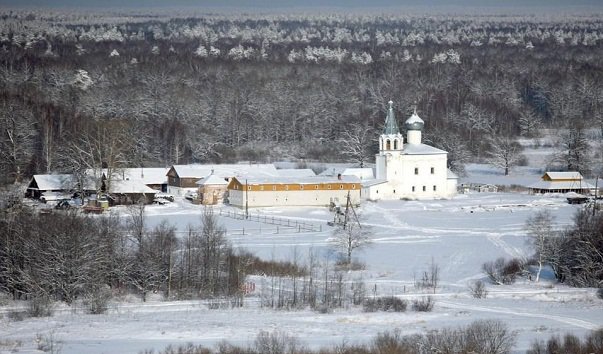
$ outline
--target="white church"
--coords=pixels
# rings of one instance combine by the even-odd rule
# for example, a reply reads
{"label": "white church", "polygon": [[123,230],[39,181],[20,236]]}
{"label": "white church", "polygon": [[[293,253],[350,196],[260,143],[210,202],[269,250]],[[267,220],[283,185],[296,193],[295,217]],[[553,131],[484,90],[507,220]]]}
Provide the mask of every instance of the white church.
{"label": "white church", "polygon": [[384,129],[379,139],[379,152],[376,156],[376,168],[375,179],[362,182],[362,198],[370,200],[428,199],[434,199],[451,198],[456,194],[458,177],[447,168],[447,152],[422,143],[422,130],[425,122],[417,115],[416,110],[406,121],[404,125],[407,132],[406,142],[401,134],[395,118],[392,101],[390,101]]}

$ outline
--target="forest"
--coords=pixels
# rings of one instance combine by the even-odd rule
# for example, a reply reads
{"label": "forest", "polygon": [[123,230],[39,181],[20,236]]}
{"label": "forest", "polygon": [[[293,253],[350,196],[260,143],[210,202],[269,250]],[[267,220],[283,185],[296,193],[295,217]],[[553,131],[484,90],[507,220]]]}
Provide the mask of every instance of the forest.
{"label": "forest", "polygon": [[146,11],[112,12],[45,11],[1,9],[0,32],[0,184],[20,182],[37,173],[77,173],[92,168],[147,167],[191,163],[288,160],[299,161],[316,160],[370,162],[389,101],[393,100],[398,121],[403,121],[415,109],[426,122],[425,140],[449,152],[449,168],[462,175],[464,163],[502,159],[504,168],[522,161],[514,156],[520,137],[537,138],[544,129],[559,129],[558,153],[545,168],[581,171],[586,177],[600,173],[603,157],[603,19],[597,13],[552,14],[376,14],[372,15],[308,14],[213,14]]}

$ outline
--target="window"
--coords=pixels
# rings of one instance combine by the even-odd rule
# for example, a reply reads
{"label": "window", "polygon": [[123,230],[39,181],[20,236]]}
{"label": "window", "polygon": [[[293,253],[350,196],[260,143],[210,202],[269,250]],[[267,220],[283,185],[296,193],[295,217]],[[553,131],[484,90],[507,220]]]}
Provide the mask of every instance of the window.
{"label": "window", "polygon": [[424,193],[426,190],[426,186],[423,186],[422,189]]}
{"label": "window", "polygon": [[393,192],[395,195],[396,192],[394,188]]}
{"label": "window", "polygon": [[356,187],[355,184],[352,184],[351,187],[353,189],[357,188]]}
{"label": "window", "polygon": [[436,191],[436,185],[433,185],[433,191]]}
{"label": "window", "polygon": [[414,174],[417,175],[419,174],[419,169],[417,168],[414,169]]}
{"label": "window", "polygon": [[333,188],[332,187],[329,183],[328,188],[329,190]]}
{"label": "window", "polygon": [[431,174],[434,174],[434,167],[431,167]]}
{"label": "window", "polygon": [[394,140],[394,150],[397,150],[398,148],[398,140],[396,140],[398,139]]}
{"label": "window", "polygon": [[318,190],[319,186],[317,185],[315,185],[315,190]]}
{"label": "window", "polygon": [[412,192],[415,192],[415,186],[412,186]]}
{"label": "window", "polygon": [[253,188],[251,186],[247,186],[247,190],[249,191]]}
{"label": "window", "polygon": [[299,186],[300,190],[303,190],[305,188],[303,187],[305,186],[301,185]]}
{"label": "window", "polygon": [[340,188],[341,191],[344,187],[342,183],[339,188]]}
{"label": "window", "polygon": [[386,150],[390,150],[391,148],[391,143],[389,139],[387,140],[386,141]]}

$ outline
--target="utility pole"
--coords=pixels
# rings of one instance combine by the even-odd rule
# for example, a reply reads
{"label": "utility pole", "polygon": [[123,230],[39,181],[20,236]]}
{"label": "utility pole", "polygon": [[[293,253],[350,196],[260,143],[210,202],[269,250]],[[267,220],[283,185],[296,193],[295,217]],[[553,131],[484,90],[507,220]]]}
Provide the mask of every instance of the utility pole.
{"label": "utility pole", "polygon": [[248,219],[248,190],[249,192],[248,182],[246,178],[245,183],[245,189],[246,187],[245,194],[245,218]]}

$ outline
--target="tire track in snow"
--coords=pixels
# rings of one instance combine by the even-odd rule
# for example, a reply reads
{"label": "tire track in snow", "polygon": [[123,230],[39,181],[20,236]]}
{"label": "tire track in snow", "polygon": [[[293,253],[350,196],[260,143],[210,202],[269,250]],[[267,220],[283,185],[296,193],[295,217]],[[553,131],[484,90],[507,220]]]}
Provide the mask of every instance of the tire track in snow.
{"label": "tire track in snow", "polygon": [[533,313],[522,311],[522,312],[500,307],[491,307],[468,305],[446,301],[438,301],[438,304],[444,307],[454,309],[472,310],[473,311],[494,313],[531,318],[538,318],[547,319],[571,325],[573,326],[590,330],[595,330],[601,326],[591,322],[576,318],[557,315],[551,315],[540,313]]}
{"label": "tire track in snow", "polygon": [[487,238],[490,242],[504,251],[509,255],[514,258],[521,258],[524,256],[522,252],[518,251],[516,248],[512,247],[502,240],[502,235],[498,233],[487,233],[486,236]]}

